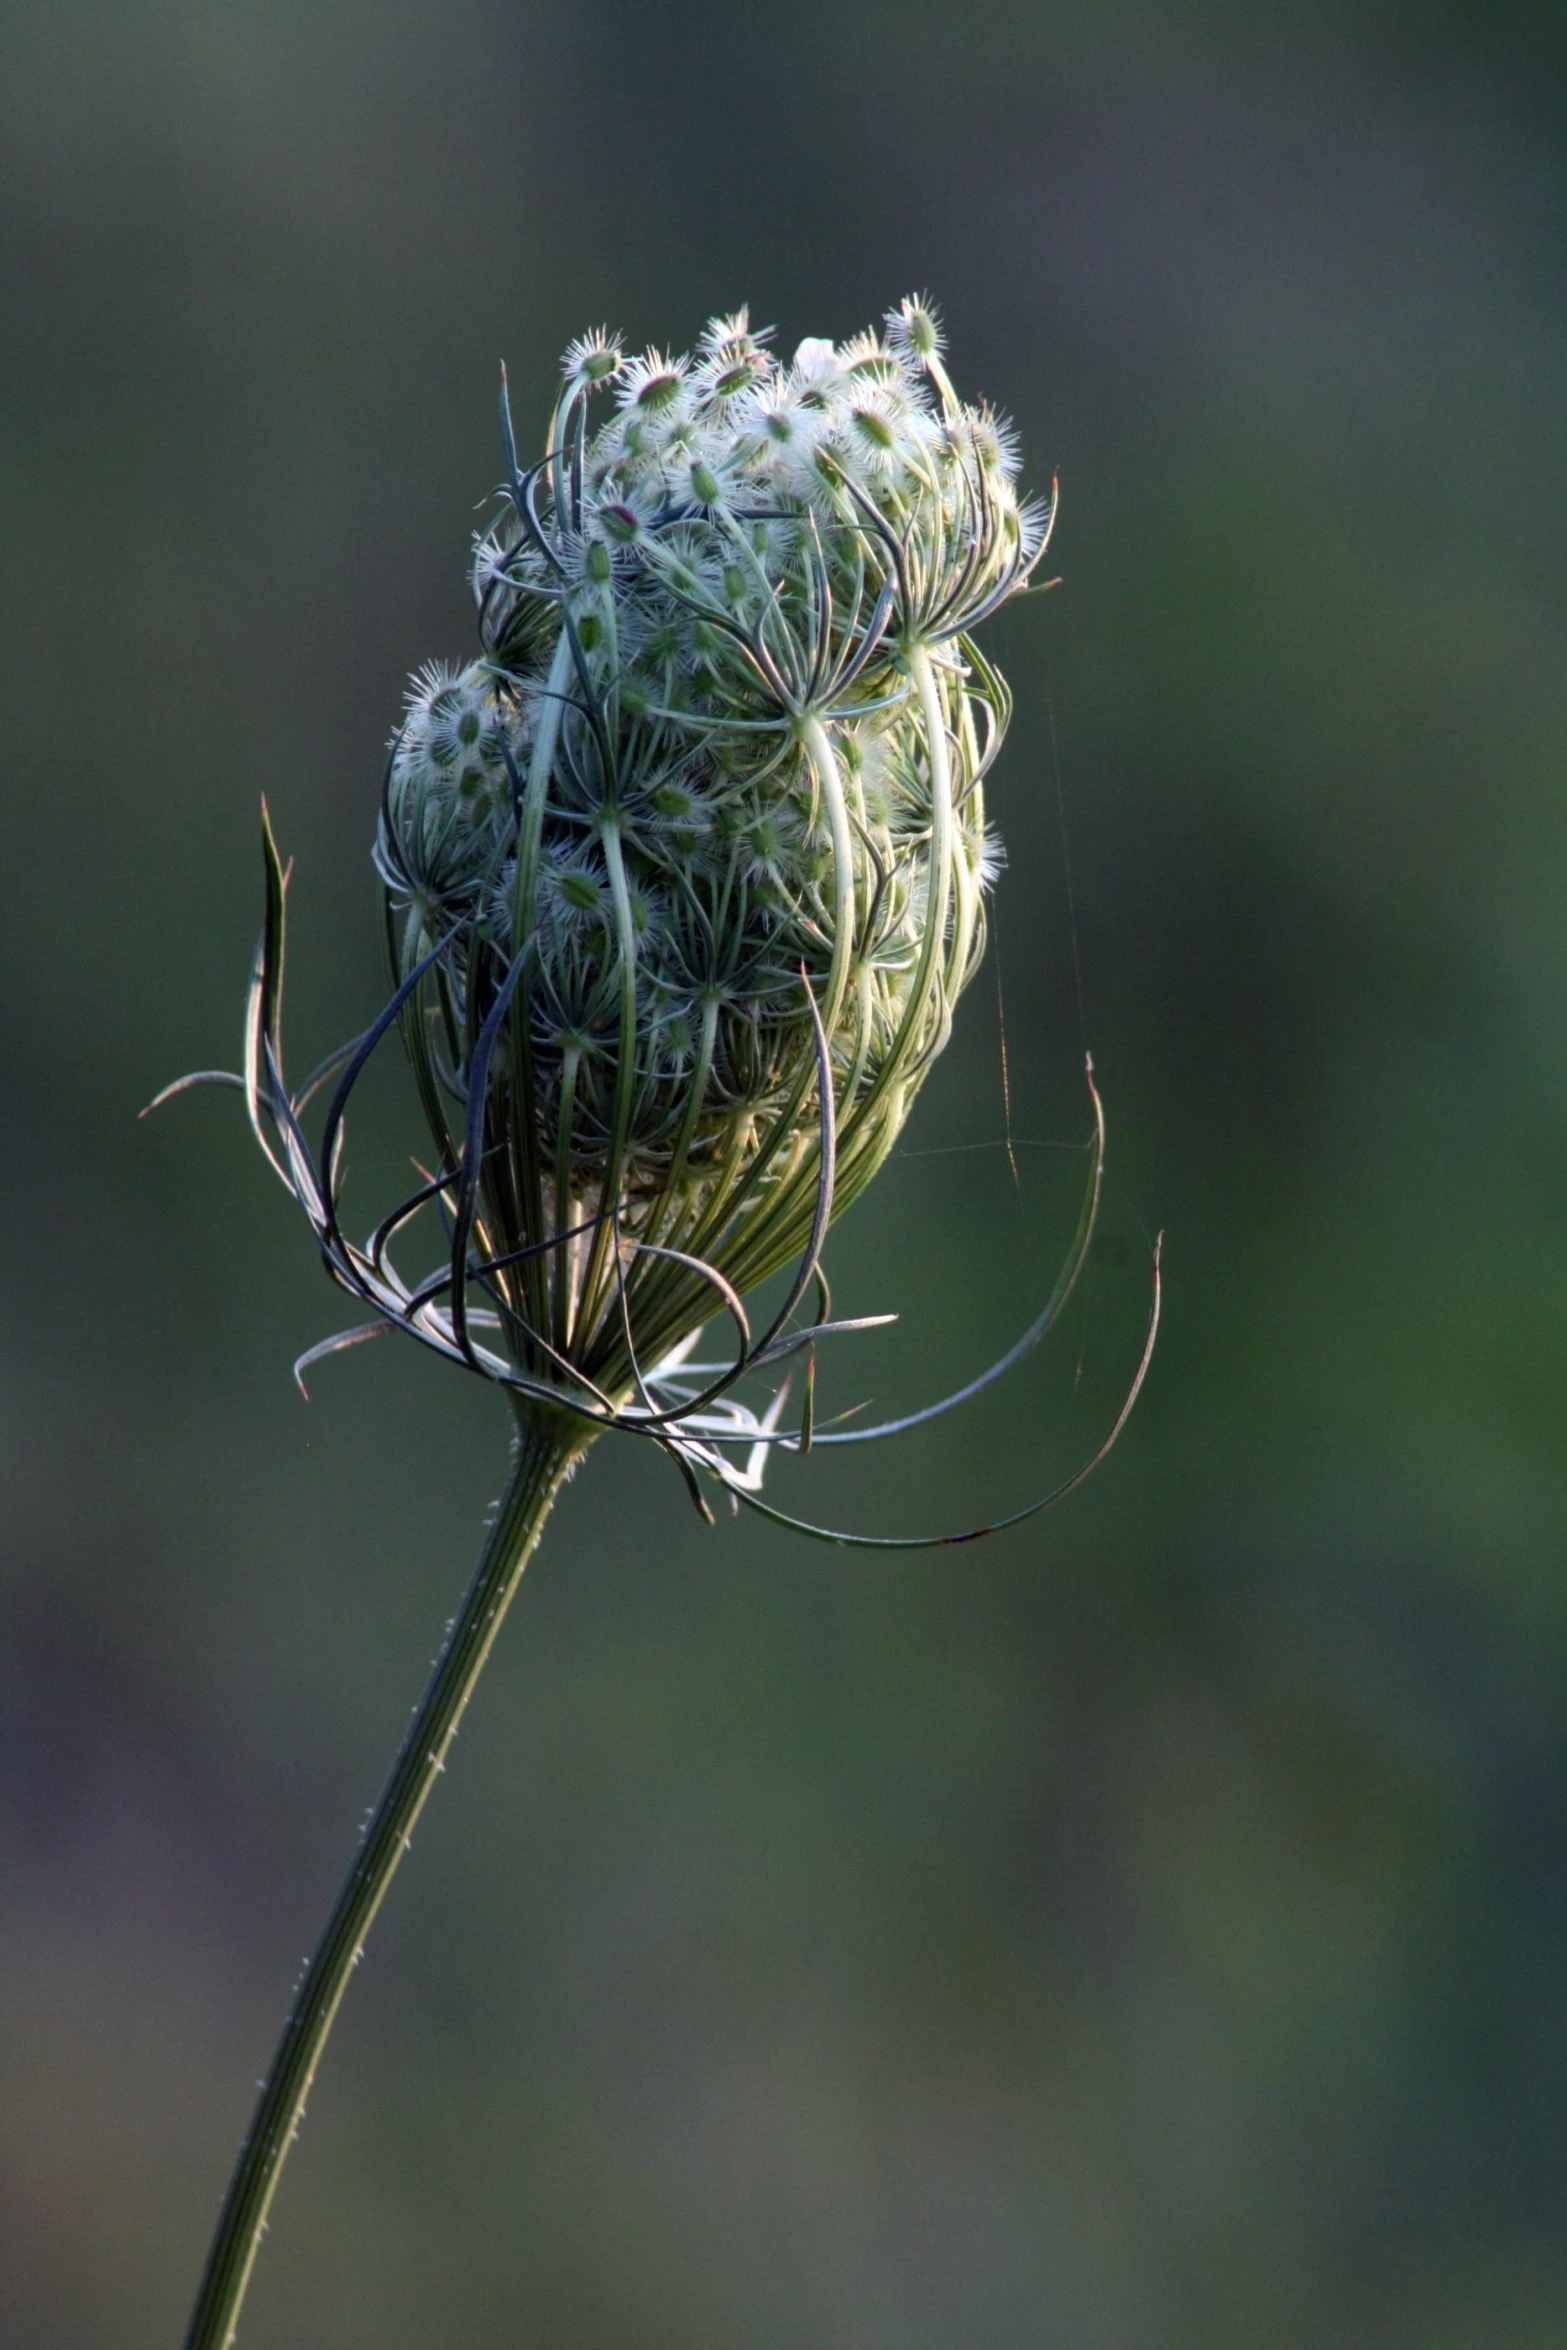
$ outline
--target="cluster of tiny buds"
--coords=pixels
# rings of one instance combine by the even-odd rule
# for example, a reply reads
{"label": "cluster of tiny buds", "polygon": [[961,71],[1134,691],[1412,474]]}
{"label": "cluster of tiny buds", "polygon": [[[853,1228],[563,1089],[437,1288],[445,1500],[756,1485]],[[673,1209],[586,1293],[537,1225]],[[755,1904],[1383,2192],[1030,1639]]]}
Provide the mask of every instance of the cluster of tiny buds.
{"label": "cluster of tiny buds", "polygon": [[[932,503],[967,525],[978,493],[986,509],[991,581],[1035,554],[1048,522],[1048,507],[1019,500],[1015,487],[1019,448],[1011,424],[988,407],[958,401],[944,366],[939,322],[929,304],[910,299],[888,315],[885,333],[863,332],[843,344],[807,337],[786,368],[768,351],[769,332],[752,332],[745,311],[712,321],[692,356],[669,357],[654,348],[628,359],[617,340],[601,333],[580,338],[564,355],[562,409],[593,391],[610,391],[615,409],[582,452],[580,527],[563,550],[569,571],[586,587],[605,587],[620,562],[679,508],[696,515],[743,514],[763,524],[761,555],[774,535],[787,541],[808,517],[828,532],[863,520],[857,500],[868,496],[889,518],[904,519],[915,505]],[[499,574],[512,585],[520,572],[550,586],[548,559],[515,561],[509,530],[480,537],[473,576],[481,609]],[[752,567],[733,549],[712,582],[721,600],[740,606],[754,586]]]}
{"label": "cluster of tiny buds", "polygon": [[[830,1229],[891,1151],[983,954],[986,894],[1001,860],[985,816],[984,783],[1010,720],[1010,694],[972,632],[1031,579],[1053,512],[1019,497],[1011,428],[952,390],[934,309],[913,299],[847,343],[807,339],[784,368],[742,312],[712,321],[692,356],[627,355],[602,332],[572,344],[539,459],[521,464],[503,378],[501,512],[476,549],[480,657],[417,674],[386,765],[377,842],[394,991],[373,1023],[292,1094],[283,1079],[280,1013],[286,876],[267,826],[267,916],[251,979],[243,1079],[208,1072],[181,1083],[240,1082],[273,1168],[305,1209],[332,1274],[376,1319],[310,1349],[297,1368],[392,1328],[508,1391],[547,1425],[634,1429],[674,1458],[700,1504],[700,1477],[794,1525],[758,1496],[770,1446],[812,1443],[815,1344],[866,1323],[834,1319],[821,1257]],[[434,1145],[416,1186],[356,1248],[339,1223],[339,1175],[348,1102],[378,1044],[397,1030]],[[902,1420],[819,1433],[823,1444],[868,1441],[918,1425],[988,1384],[1050,1329],[1088,1256],[1101,1181],[1105,1129],[1090,1078],[1096,1136],[1077,1240],[1050,1300],[1020,1341],[976,1382]],[[762,1410],[732,1391],[805,1354],[799,1430],[782,1432],[783,1386]],[[410,1283],[391,1252],[427,1210],[444,1224],[444,1260]],[[692,1350],[717,1317],[734,1324],[734,1352],[699,1363]],[[1158,1326],[1158,1259],[1143,1358],[1101,1458],[1136,1398]],[[752,1330],[747,1302],[792,1267],[766,1329]],[[335,1079],[316,1156],[299,1115]]]}
{"label": "cluster of tiny buds", "polygon": [[566,386],[613,386],[617,415],[596,437],[589,479],[594,493],[616,509],[604,518],[610,541],[633,539],[649,505],[674,491],[705,507],[716,506],[735,482],[750,490],[760,483],[833,512],[845,476],[869,486],[924,481],[945,461],[967,455],[1008,484],[1016,473],[1017,451],[1011,428],[987,408],[965,408],[957,400],[944,370],[939,326],[930,307],[910,299],[888,317],[886,334],[862,333],[840,347],[819,337],[803,340],[786,369],[767,351],[768,332],[752,333],[746,311],[712,321],[691,357],[670,358],[654,349],[628,360],[618,342],[602,334],[582,338],[565,355]]}
{"label": "cluster of tiny buds", "polygon": [[[569,346],[541,462],[519,471],[505,414],[510,470],[499,520],[478,539],[473,570],[483,656],[459,671],[431,667],[416,677],[389,763],[376,856],[399,924],[398,977],[447,940],[447,979],[460,997],[475,952],[533,958],[522,994],[544,1147],[568,1116],[567,1154],[588,1184],[615,1136],[644,1169],[681,1134],[682,1165],[700,1168],[742,1124],[788,1098],[815,1052],[802,974],[814,993],[849,1092],[892,1088],[889,1058],[924,1067],[983,943],[979,901],[1000,860],[985,826],[980,781],[1007,722],[1005,690],[968,633],[1031,576],[1051,511],[1018,495],[1016,436],[988,406],[961,403],[947,374],[935,310],[913,299],[844,344],[809,337],[784,366],[744,311],[712,320],[691,355],[627,354],[616,337],[589,333]],[[703,1094],[694,1129],[688,1092],[694,1064]]]}

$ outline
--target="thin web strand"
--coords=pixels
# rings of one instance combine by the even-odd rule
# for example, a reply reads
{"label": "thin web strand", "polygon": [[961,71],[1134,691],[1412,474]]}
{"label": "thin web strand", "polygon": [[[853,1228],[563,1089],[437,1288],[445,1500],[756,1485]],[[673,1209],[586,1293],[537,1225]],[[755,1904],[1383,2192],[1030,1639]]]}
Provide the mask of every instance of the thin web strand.
{"label": "thin web strand", "polygon": [[1052,684],[1048,664],[1042,664],[1043,682],[1060,837],[1071,949],[1075,1000],[1079,1027],[1079,1043],[1085,1053],[1089,1050],[1084,1003],[1080,945],[1064,789]]}

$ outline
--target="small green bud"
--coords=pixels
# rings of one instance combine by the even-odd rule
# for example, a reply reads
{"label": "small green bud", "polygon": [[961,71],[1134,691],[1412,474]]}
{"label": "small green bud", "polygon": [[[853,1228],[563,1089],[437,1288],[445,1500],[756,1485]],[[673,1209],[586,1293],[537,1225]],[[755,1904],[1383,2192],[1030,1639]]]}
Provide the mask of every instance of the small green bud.
{"label": "small green bud", "polygon": [[596,387],[610,380],[619,373],[624,361],[619,343],[600,329],[575,339],[568,347],[562,362],[562,372],[568,386]]}
{"label": "small green bud", "polygon": [[502,763],[509,740],[516,760],[527,757],[515,705],[488,668],[475,663],[455,679],[440,671],[426,671],[415,683],[406,720],[393,745],[377,859],[386,878],[430,930],[473,910],[476,892],[499,861],[513,817]]}
{"label": "small green bud", "polygon": [[718,479],[706,465],[700,461],[693,465],[691,472],[691,484],[694,496],[702,503],[710,506],[719,503],[722,495]]}
{"label": "small green bud", "polygon": [[690,822],[697,813],[697,803],[693,794],[683,786],[667,781],[652,793],[652,805],[661,816],[676,822]]}
{"label": "small green bud", "polygon": [[586,568],[588,576],[595,586],[602,588],[609,583],[612,566],[609,552],[602,540],[594,539],[588,546],[586,558]]}
{"label": "small green bud", "polygon": [[924,298],[909,297],[902,302],[897,310],[886,314],[888,339],[894,350],[922,369],[932,369],[941,354],[942,340],[938,318],[932,306]]}
{"label": "small green bud", "polygon": [[672,1013],[661,1022],[660,1036],[666,1058],[678,1067],[689,1059],[694,1048],[695,1038],[689,1015],[683,1013]]}
{"label": "small green bud", "polygon": [[[646,659],[660,667],[677,659],[684,648],[685,638],[683,627],[675,615],[671,614],[654,623],[645,640]],[[689,589],[695,586],[694,577],[688,574],[682,579],[674,572],[671,583]]]}

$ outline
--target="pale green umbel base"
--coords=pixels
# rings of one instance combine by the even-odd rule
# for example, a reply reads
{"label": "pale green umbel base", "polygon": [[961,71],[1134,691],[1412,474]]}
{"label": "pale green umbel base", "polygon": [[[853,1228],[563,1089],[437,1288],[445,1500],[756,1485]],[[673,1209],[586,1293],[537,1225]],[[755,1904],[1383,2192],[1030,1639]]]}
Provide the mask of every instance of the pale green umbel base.
{"label": "pale green umbel base", "polygon": [[401,1859],[551,1507],[587,1445],[580,1423],[540,1416],[520,1420],[511,1472],[474,1573],[357,1855],[309,1963],[265,2082],[225,2200],[185,2343],[185,2350],[229,2350],[281,2170],[303,2114],[315,2069],[372,1922]]}

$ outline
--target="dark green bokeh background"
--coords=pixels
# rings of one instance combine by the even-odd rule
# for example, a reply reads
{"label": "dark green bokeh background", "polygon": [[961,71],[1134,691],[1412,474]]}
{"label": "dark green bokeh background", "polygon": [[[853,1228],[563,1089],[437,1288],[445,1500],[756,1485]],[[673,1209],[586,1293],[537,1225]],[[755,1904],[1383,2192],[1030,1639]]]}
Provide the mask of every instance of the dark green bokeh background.
{"label": "dark green bokeh background", "polygon": [[[296,1068],[364,1020],[382,984],[366,853],[383,741],[411,665],[469,643],[463,569],[475,502],[494,478],[497,361],[532,432],[566,337],[601,320],[676,343],[740,299],[794,338],[850,331],[917,285],[944,303],[959,382],[1016,414],[1037,485],[1061,469],[1060,590],[992,631],[1019,703],[995,798],[1012,857],[998,900],[1014,1131],[1029,1142],[1080,1143],[1085,1041],[1108,1095],[1116,1188],[1088,1292],[1054,1359],[901,1451],[781,1471],[785,1501],[883,1529],[959,1523],[1022,1500],[1092,1446],[1136,1353],[1151,1227],[1167,1227],[1167,1332],[1123,1449],[1061,1512],[980,1549],[885,1563],[807,1548],[748,1522],[702,1531],[667,1470],[605,1446],[561,1507],[331,2049],[246,2317],[245,2350],[1529,2350],[1567,2340],[1567,1581],[1562,1570],[1567,1285],[1566,38],[1557,9],[1487,7],[692,5],[79,4],[10,14],[0,95],[3,658],[4,1547],[0,1578],[0,2337],[22,2350],[160,2350],[176,2341],[256,2073],[467,1566],[503,1459],[495,1400],[393,1346],[324,1367],[306,1408],[287,1373],[341,1311],[227,1098],[134,1113],[178,1069],[231,1060],[259,898],[258,794],[298,862],[290,1019]],[[1082,1166],[1068,1149],[994,1150],[1003,1129],[994,984],[986,974],[895,1164],[834,1245],[842,1298],[906,1313],[896,1342],[846,1341],[831,1392],[911,1403],[978,1366],[1048,1284]],[[360,1204],[414,1133],[389,1075],[363,1138]],[[1075,1002],[1057,778],[1080,928],[1083,1014]]]}

